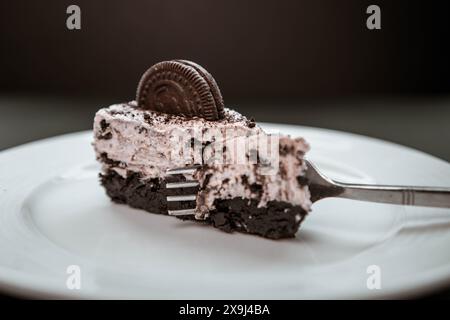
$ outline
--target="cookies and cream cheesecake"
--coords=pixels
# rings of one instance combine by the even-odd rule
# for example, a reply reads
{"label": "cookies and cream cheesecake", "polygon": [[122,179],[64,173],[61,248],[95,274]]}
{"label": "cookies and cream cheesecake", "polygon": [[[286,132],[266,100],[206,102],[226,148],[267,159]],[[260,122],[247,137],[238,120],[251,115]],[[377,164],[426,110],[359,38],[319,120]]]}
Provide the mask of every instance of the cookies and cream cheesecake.
{"label": "cookies and cream cheesecake", "polygon": [[[187,60],[173,60],[156,64],[144,74],[139,84],[136,101],[114,105],[98,110],[94,120],[94,147],[97,158],[102,166],[100,181],[112,201],[159,214],[176,214],[178,218],[203,222],[228,232],[235,231],[254,234],[273,239],[293,237],[311,206],[309,189],[304,174],[306,168],[303,158],[309,147],[304,139],[280,135],[269,135],[253,121],[233,110],[225,107],[218,86],[210,74],[200,66]],[[175,167],[177,174],[172,174]]]}

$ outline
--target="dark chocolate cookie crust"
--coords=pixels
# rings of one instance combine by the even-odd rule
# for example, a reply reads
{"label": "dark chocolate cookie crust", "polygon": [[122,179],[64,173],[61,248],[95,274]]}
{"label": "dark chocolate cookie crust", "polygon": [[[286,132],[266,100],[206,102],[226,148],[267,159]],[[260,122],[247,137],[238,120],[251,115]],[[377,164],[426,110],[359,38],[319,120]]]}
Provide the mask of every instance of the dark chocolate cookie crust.
{"label": "dark chocolate cookie crust", "polygon": [[258,208],[256,200],[252,200],[239,198],[234,198],[227,200],[216,200],[215,205],[216,209],[210,213],[210,219],[213,226],[227,232],[231,232],[235,231],[253,234],[273,239],[288,238],[294,237],[300,225],[307,213],[304,209],[299,206],[294,206],[286,202],[274,201],[269,201],[265,207]]}
{"label": "dark chocolate cookie crust", "polygon": [[[139,174],[131,172],[128,173],[127,178],[124,178],[111,169],[105,173],[100,173],[100,181],[106,190],[106,192],[113,202],[127,204],[132,207],[145,210],[157,214],[167,214],[168,209],[186,209],[194,207],[196,202],[179,202],[174,205],[167,203],[166,198],[169,195],[173,195],[192,194],[197,192],[197,188],[171,189],[165,189],[166,182],[158,178],[146,180],[142,180]],[[185,179],[175,177],[167,182],[177,182]]]}
{"label": "dark chocolate cookie crust", "polygon": [[[208,219],[200,222],[209,224],[226,232],[234,231],[253,234],[272,239],[289,238],[294,237],[307,213],[303,208],[285,202],[269,201],[266,207],[258,208],[256,200],[235,198],[225,200],[217,199],[214,204],[216,208],[210,215]],[[137,173],[130,173],[124,178],[111,169],[105,173],[100,174],[100,180],[111,200],[117,203],[127,204],[132,207],[142,209],[152,213],[167,214],[167,209],[185,209],[194,207],[195,203],[183,202],[177,203],[177,207],[168,207],[166,197],[171,191],[170,195],[191,194],[197,190],[185,190],[167,189],[163,186],[165,182],[157,178],[143,181]],[[188,220],[195,220],[192,216],[183,216],[179,219]]]}

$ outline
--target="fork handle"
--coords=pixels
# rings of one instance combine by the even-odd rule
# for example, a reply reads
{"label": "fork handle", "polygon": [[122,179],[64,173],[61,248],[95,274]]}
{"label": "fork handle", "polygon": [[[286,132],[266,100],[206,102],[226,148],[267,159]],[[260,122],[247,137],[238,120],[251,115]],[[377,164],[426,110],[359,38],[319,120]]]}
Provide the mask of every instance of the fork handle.
{"label": "fork handle", "polygon": [[341,189],[341,191],[337,197],[358,200],[374,202],[396,204],[415,206],[435,207],[450,208],[450,188],[419,187],[405,186],[392,186],[376,185],[354,184],[338,183],[338,185]]}

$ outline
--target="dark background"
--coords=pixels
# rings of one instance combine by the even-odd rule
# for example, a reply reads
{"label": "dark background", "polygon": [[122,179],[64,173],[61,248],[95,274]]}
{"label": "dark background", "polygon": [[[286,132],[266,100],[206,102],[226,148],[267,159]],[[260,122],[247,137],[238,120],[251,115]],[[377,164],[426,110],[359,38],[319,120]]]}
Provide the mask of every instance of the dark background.
{"label": "dark background", "polygon": [[[125,1],[64,1],[1,1],[0,5],[0,150],[25,142],[68,132],[91,129],[94,111],[109,104],[133,99],[139,78],[148,67],[159,61],[177,58],[193,60],[207,68],[214,76],[219,84],[227,106],[233,107],[259,121],[290,123],[349,131],[389,140],[422,150],[450,161],[450,93],[449,6],[446,1],[386,1],[290,0],[267,1],[257,0]],[[382,30],[366,29],[366,9],[371,3],[381,6]],[[66,9],[71,3],[81,6],[81,30],[71,31],[66,28]]]}
{"label": "dark background", "polygon": [[[214,1],[204,0],[180,1],[22,1],[3,1],[1,5],[2,53],[2,76],[0,84],[4,91],[29,91],[52,94],[59,93],[71,96],[87,95],[106,96],[116,99],[128,99],[132,97],[138,80],[144,70],[156,62],[173,58],[186,58],[203,64],[218,80],[225,97],[231,100],[328,98],[382,95],[449,93],[449,58],[442,46],[448,41],[448,6],[432,1],[387,1],[285,0],[275,1],[245,0]],[[367,5],[377,3],[382,8],[382,30],[370,31],[365,26]],[[74,3],[81,7],[83,28],[79,31],[71,31],[65,28],[67,6]]]}

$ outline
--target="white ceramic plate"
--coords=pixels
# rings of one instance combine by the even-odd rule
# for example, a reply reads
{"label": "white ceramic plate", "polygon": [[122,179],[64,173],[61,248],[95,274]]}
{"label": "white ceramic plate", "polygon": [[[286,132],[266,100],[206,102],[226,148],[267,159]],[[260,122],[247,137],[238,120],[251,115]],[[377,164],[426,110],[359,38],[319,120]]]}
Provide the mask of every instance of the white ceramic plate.
{"label": "white ceramic plate", "polygon": [[[155,215],[111,203],[98,183],[98,170],[91,144],[91,132],[82,132],[39,141],[11,149],[0,153],[0,291],[32,297],[230,299],[371,298],[409,297],[450,285],[450,210],[396,206],[339,199],[328,199],[316,203],[294,240],[273,241],[245,234],[228,234],[212,228],[166,216]],[[313,146],[309,158],[331,177],[350,182],[450,186],[450,167],[448,163],[420,152],[397,145],[357,135],[327,130],[295,126],[265,124],[266,129],[305,137]],[[379,269],[381,289],[367,288],[368,267],[374,265]],[[67,288],[68,276],[73,281],[78,272],[68,269],[72,264],[79,267],[81,289]]]}

